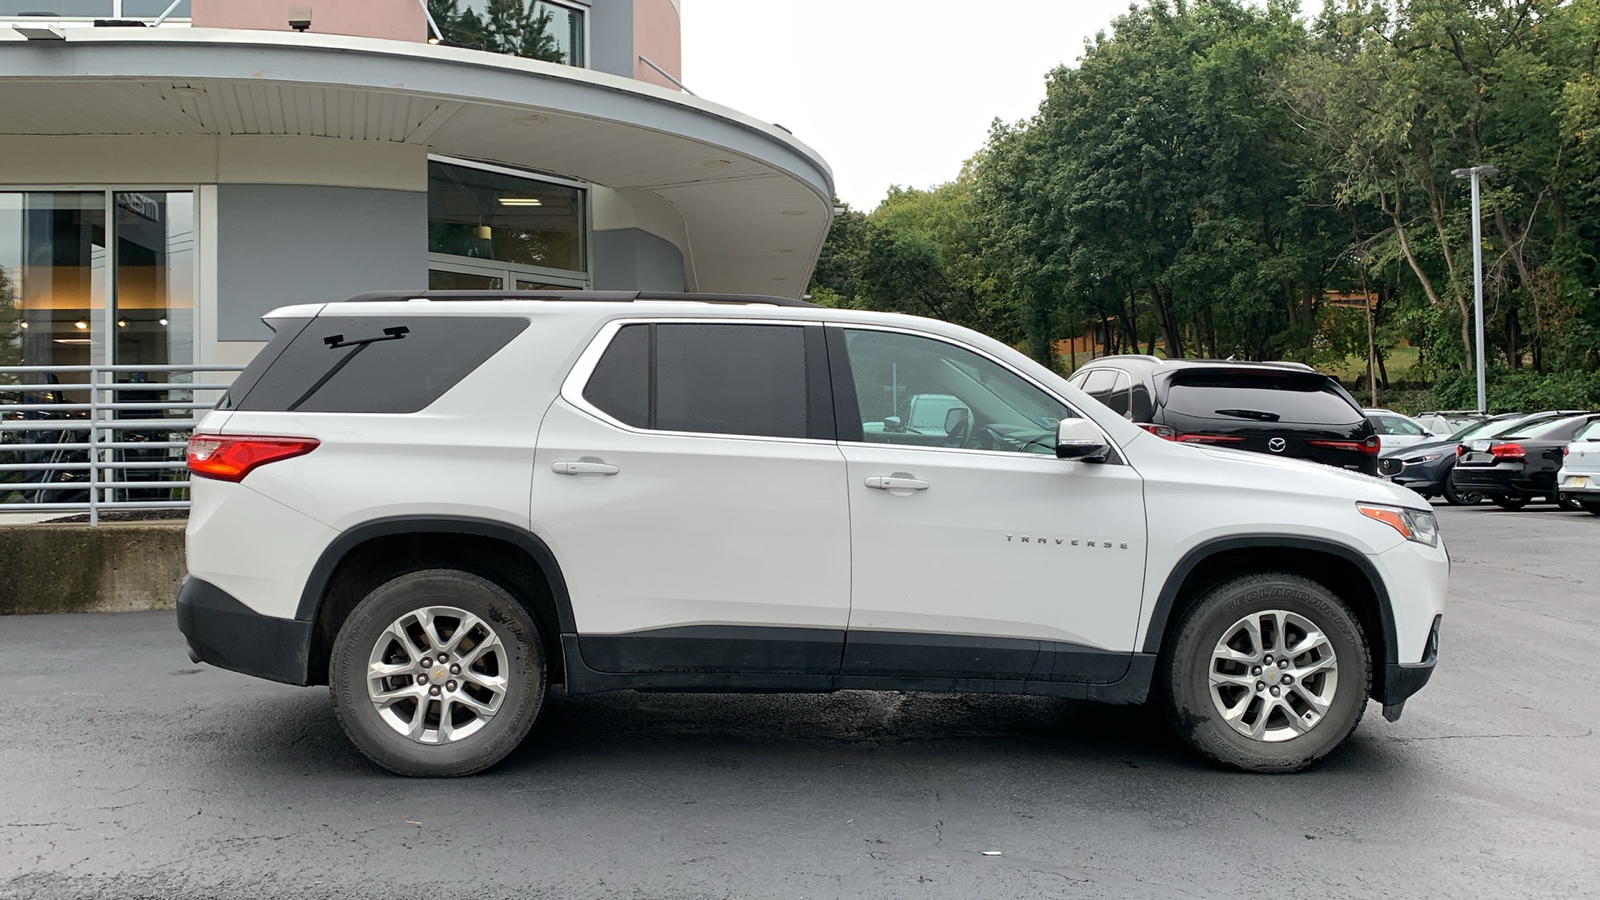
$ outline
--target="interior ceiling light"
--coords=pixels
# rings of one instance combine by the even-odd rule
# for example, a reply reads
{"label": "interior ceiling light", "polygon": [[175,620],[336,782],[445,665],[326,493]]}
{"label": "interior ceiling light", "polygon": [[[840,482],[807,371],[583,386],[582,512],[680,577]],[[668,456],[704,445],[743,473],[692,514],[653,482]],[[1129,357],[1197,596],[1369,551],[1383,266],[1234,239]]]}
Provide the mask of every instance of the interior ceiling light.
{"label": "interior ceiling light", "polygon": [[19,323],[19,328],[26,329],[30,327],[28,322],[24,321]]}
{"label": "interior ceiling light", "polygon": [[473,234],[475,238],[483,240],[488,240],[492,239],[492,230],[490,226],[484,225],[479,225],[474,227]]}
{"label": "interior ceiling light", "polygon": [[88,322],[80,319],[74,322],[74,326],[78,329],[83,330],[87,329],[89,326]]}
{"label": "interior ceiling light", "polygon": [[53,340],[53,343],[62,344],[88,344],[93,342],[90,338],[58,338]]}
{"label": "interior ceiling light", "polygon": [[542,205],[542,199],[535,197],[502,197],[498,199],[498,203],[503,206],[518,207],[530,207]]}
{"label": "interior ceiling light", "polygon": [[201,88],[189,86],[172,87],[171,92],[176,95],[188,97],[193,97],[204,96],[206,92]]}
{"label": "interior ceiling light", "polygon": [[513,121],[517,124],[530,126],[543,124],[548,121],[548,117],[536,114],[530,114],[515,118]]}
{"label": "interior ceiling light", "polygon": [[118,327],[127,327],[128,323],[127,319],[118,319],[116,323]]}
{"label": "interior ceiling light", "polygon": [[160,318],[157,323],[163,327],[169,325],[169,320],[166,318]]}

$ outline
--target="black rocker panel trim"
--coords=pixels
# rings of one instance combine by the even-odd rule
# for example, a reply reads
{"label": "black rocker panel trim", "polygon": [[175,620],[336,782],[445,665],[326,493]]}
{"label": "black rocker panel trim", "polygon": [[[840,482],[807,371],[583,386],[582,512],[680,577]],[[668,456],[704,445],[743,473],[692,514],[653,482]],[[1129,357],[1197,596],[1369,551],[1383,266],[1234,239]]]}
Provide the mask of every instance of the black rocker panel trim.
{"label": "black rocker panel trim", "polygon": [[1146,702],[1157,662],[1154,655],[1138,653],[1121,655],[1126,661],[1126,673],[1115,683],[1032,680],[996,677],[978,678],[890,676],[886,675],[832,675],[793,673],[744,673],[697,671],[610,673],[597,671],[587,666],[578,635],[562,634],[568,693],[576,694],[626,690],[666,692],[797,692],[812,693],[851,690],[1026,694],[1088,700],[1117,704],[1137,704]]}
{"label": "black rocker panel trim", "polygon": [[586,666],[604,673],[679,672],[750,674],[785,674],[830,676],[837,673],[845,636],[844,630],[789,627],[753,627],[722,625],[702,625],[661,628],[621,634],[577,636]]}
{"label": "black rocker panel trim", "polygon": [[553,554],[540,538],[525,530],[505,523],[468,517],[438,516],[399,516],[370,521],[347,530],[332,541],[319,558],[304,586],[295,619],[309,623],[315,621],[330,581],[340,562],[354,549],[372,539],[403,534],[438,533],[478,536],[500,540],[522,549],[541,569],[549,584],[561,632],[574,632],[576,628],[569,595],[561,570]]}
{"label": "black rocker panel trim", "polygon": [[904,678],[1033,680],[1063,682],[1113,683],[1128,671],[1130,653],[1106,651],[1066,642],[1005,637],[854,630],[847,637],[841,675]]}
{"label": "black rocker panel trim", "polygon": [[309,657],[312,635],[311,622],[261,615],[212,583],[187,575],[181,585],[177,600],[177,620],[190,648],[201,660],[217,667],[287,684],[304,685],[308,683]]}
{"label": "black rocker panel trim", "polygon": [[1227,536],[1205,542],[1188,552],[1171,571],[1155,604],[1142,649],[1147,654],[1159,653],[1177,593],[1191,572],[1206,559],[1219,553],[1243,549],[1268,550],[1282,548],[1314,551],[1329,554],[1353,565],[1366,579],[1374,595],[1384,634],[1385,650],[1383,664],[1374,666],[1373,695],[1381,699],[1384,695],[1389,666],[1397,662],[1396,629],[1387,589],[1377,571],[1361,552],[1347,546],[1319,539],[1266,534]]}
{"label": "black rocker panel trim", "polygon": [[605,635],[577,635],[585,667],[597,672],[613,674],[678,673],[876,677],[944,680],[961,679],[1113,683],[1128,671],[1130,654],[1105,651],[1074,644],[1030,639],[951,634],[853,631],[774,626],[693,625]]}

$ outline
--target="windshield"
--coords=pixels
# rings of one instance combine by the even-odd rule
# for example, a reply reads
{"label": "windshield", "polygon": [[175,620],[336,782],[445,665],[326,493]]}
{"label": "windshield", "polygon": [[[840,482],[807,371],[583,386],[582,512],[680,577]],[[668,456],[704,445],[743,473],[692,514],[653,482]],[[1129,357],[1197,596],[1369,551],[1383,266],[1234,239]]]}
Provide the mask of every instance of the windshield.
{"label": "windshield", "polygon": [[1473,424],[1450,436],[1448,440],[1459,441],[1493,433],[1497,429],[1501,429],[1507,426],[1506,420],[1490,420]]}

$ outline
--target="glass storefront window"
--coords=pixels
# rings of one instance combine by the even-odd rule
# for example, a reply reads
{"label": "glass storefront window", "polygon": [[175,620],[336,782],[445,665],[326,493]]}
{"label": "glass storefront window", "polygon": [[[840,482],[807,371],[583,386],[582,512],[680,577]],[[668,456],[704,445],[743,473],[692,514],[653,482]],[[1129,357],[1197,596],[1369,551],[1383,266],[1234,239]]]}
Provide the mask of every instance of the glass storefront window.
{"label": "glass storefront window", "polygon": [[101,192],[0,192],[0,365],[86,365],[104,362],[104,344],[95,338],[104,333],[106,242],[105,194]]}
{"label": "glass storefront window", "polygon": [[193,194],[189,192],[118,192],[113,194],[114,234],[116,239],[114,309],[115,360],[118,364],[185,365],[193,362],[194,255],[195,243]]}
{"label": "glass storefront window", "polygon": [[432,290],[502,290],[504,285],[504,278],[481,274],[434,269],[430,269],[428,288]]}
{"label": "glass storefront window", "polygon": [[194,195],[191,191],[87,192],[0,192],[0,365],[75,366],[98,364],[135,365],[182,365],[194,362]]}
{"label": "glass storefront window", "polygon": [[544,281],[548,277],[584,284],[587,280],[585,192],[579,188],[511,174],[436,161],[429,162],[428,230],[430,258],[448,257],[466,266],[465,271],[510,278],[520,274],[525,281]]}

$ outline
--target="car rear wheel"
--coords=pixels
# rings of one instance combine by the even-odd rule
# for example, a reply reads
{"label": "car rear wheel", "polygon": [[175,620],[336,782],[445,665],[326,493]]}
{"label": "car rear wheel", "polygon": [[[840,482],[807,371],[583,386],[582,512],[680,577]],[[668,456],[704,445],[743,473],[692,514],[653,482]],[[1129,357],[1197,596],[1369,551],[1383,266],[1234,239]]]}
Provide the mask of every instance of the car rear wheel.
{"label": "car rear wheel", "polygon": [[1581,499],[1578,501],[1583,509],[1588,512],[1595,515],[1600,516],[1600,499],[1595,500],[1585,499]]}
{"label": "car rear wheel", "polygon": [[1171,725],[1184,740],[1210,759],[1244,771],[1274,773],[1299,771],[1329,753],[1353,731],[1363,714],[1370,685],[1370,653],[1358,622],[1345,604],[1324,586],[1296,574],[1272,573],[1237,577],[1208,590],[1182,615],[1163,663],[1163,692]]}
{"label": "car rear wheel", "polygon": [[1474,493],[1458,491],[1451,480],[1447,477],[1444,483],[1443,493],[1447,502],[1452,505],[1477,505],[1483,500],[1482,495]]}
{"label": "car rear wheel", "polygon": [[458,776],[476,773],[500,761],[523,740],[539,713],[546,691],[546,666],[538,628],[525,609],[501,587],[481,577],[453,569],[431,569],[403,575],[380,586],[357,605],[338,633],[330,661],[330,688],[337,717],[353,744],[377,764],[398,774],[413,776]]}
{"label": "car rear wheel", "polygon": [[1504,510],[1513,511],[1522,509],[1529,503],[1529,499],[1521,496],[1500,496],[1492,498],[1492,502]]}

